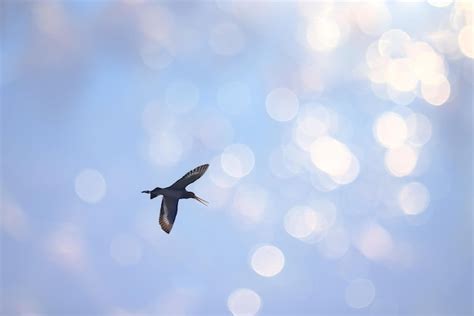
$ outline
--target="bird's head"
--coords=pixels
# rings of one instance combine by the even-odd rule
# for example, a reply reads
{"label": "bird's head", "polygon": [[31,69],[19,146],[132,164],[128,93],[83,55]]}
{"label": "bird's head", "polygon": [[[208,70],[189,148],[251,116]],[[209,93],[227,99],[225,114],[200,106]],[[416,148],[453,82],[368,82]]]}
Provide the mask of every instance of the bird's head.
{"label": "bird's head", "polygon": [[194,199],[206,206],[208,206],[208,204],[209,202],[199,197],[194,193],[193,192],[189,192],[189,197]]}

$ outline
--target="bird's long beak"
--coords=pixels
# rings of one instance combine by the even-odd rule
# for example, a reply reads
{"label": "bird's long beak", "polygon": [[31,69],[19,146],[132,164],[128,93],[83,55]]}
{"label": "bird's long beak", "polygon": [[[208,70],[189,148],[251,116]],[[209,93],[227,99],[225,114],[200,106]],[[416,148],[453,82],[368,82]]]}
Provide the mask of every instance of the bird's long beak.
{"label": "bird's long beak", "polygon": [[141,193],[145,193],[149,194],[151,192],[147,190],[146,191],[142,191]]}
{"label": "bird's long beak", "polygon": [[199,202],[206,206],[208,206],[208,204],[209,202],[199,197],[195,196],[194,199],[195,199]]}

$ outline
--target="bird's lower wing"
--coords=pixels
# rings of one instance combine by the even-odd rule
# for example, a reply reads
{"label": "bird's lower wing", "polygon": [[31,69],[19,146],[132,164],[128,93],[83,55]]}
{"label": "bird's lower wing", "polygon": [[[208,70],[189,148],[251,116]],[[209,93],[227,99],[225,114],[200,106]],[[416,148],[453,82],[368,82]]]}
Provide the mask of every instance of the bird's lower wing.
{"label": "bird's lower wing", "polygon": [[169,234],[173,226],[177,213],[178,199],[176,199],[168,197],[163,197],[161,208],[160,212],[159,223],[161,227],[165,232]]}

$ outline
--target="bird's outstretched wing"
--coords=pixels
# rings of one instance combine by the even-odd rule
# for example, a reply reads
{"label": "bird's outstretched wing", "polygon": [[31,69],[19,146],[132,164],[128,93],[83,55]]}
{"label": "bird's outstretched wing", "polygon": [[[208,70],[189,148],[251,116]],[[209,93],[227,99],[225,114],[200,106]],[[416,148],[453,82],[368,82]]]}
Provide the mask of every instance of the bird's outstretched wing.
{"label": "bird's outstretched wing", "polygon": [[159,219],[159,223],[161,227],[165,232],[169,234],[173,226],[177,213],[178,199],[167,197],[163,197],[161,207]]}
{"label": "bird's outstretched wing", "polygon": [[199,166],[192,170],[187,173],[181,178],[172,185],[171,184],[170,189],[182,190],[186,188],[186,186],[192,183],[198,179],[205,173],[209,166],[209,164],[206,164]]}

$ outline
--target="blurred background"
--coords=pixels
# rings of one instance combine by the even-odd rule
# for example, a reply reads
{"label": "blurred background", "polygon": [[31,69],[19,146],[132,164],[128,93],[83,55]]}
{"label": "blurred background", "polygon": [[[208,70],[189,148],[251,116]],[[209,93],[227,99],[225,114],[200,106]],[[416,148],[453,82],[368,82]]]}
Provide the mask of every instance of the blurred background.
{"label": "blurred background", "polygon": [[[2,315],[351,315],[471,315],[473,311],[472,172],[473,2],[467,1],[432,0],[420,2],[339,2],[201,1],[25,1],[1,0],[1,44],[1,291],[0,310]],[[195,201],[183,200],[171,235],[165,234],[158,225],[160,199],[151,201],[139,191],[170,185],[187,171],[203,163],[211,163],[207,174],[188,188],[211,202],[207,208]]]}

